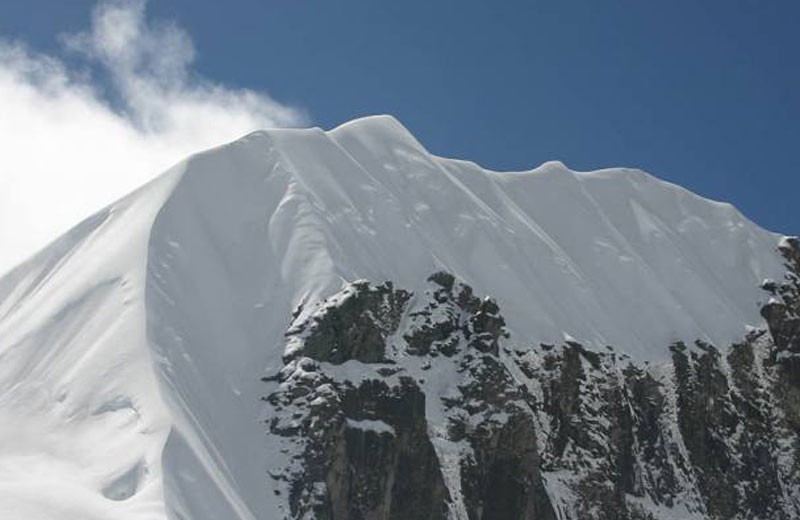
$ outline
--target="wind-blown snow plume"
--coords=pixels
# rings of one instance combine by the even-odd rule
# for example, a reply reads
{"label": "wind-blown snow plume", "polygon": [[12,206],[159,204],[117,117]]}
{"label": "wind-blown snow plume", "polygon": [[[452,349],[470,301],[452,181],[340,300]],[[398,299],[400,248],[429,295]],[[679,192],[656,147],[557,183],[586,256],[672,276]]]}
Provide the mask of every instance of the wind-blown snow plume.
{"label": "wind-blown snow plume", "polygon": [[38,53],[19,42],[0,42],[0,239],[0,273],[4,272],[78,220],[134,188],[188,154],[233,139],[256,128],[303,125],[307,119],[302,111],[279,103],[263,92],[230,88],[199,76],[191,68],[196,53],[189,33],[173,23],[147,20],[144,0],[113,0],[100,2],[94,10],[90,27],[86,31],[62,36],[63,50],[70,59]]}

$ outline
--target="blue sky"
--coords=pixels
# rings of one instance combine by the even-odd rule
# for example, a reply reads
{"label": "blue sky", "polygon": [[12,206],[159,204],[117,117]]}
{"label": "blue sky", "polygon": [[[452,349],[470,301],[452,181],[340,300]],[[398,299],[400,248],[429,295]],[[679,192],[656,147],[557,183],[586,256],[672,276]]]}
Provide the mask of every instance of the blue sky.
{"label": "blue sky", "polygon": [[[330,2],[243,0],[235,2],[160,0],[147,4],[147,23],[179,25],[194,42],[194,60],[188,73],[232,88],[265,92],[276,101],[300,109],[309,122],[327,128],[359,116],[378,113],[395,114],[433,153],[470,159],[492,169],[526,169],[555,158],[580,171],[611,166],[638,167],[711,198],[732,202],[754,221],[769,229],[787,233],[800,233],[800,220],[795,201],[800,182],[800,65],[800,2],[793,0],[622,1],[482,1]],[[30,50],[57,57],[70,67],[75,57],[65,50],[62,35],[85,31],[95,1],[4,0],[0,5],[0,37],[23,42]],[[102,74],[91,80],[102,85]]]}

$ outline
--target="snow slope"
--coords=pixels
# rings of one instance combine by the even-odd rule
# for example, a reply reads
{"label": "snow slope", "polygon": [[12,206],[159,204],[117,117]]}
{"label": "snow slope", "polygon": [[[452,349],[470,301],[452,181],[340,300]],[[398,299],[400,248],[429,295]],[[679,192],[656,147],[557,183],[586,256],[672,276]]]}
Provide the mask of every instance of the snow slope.
{"label": "snow slope", "polygon": [[259,378],[282,367],[283,337],[292,310],[302,303],[322,299],[354,279],[389,280],[414,291],[433,271],[448,270],[500,304],[513,338],[533,345],[573,338],[595,348],[610,344],[639,360],[662,361],[672,341],[702,339],[722,346],[741,338],[747,326],[763,324],[758,312],[763,278],[782,278],[784,268],[775,250],[779,237],[754,225],[730,205],[707,200],[637,170],[615,169],[576,174],[557,162],[519,173],[490,172],[473,163],[431,156],[393,117],[381,116],[357,120],[327,132],[318,129],[261,131],[225,146],[191,157],[153,182],[91,218],[0,280],[0,509],[14,518],[225,519],[275,518],[280,502],[269,490],[265,473],[284,456],[263,432],[261,399],[271,388]]}

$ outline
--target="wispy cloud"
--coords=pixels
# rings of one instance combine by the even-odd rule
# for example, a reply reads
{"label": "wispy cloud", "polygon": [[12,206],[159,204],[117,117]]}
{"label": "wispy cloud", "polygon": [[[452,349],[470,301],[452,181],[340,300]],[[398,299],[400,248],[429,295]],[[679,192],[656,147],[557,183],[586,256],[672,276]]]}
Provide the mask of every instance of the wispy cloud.
{"label": "wispy cloud", "polygon": [[196,52],[189,33],[173,23],[147,20],[145,0],[104,0],[94,8],[90,27],[84,32],[62,36],[63,50],[71,59],[37,53],[21,42],[0,42],[0,275],[87,215],[140,185],[190,153],[228,141],[257,128],[306,124],[304,112],[276,101],[263,92],[230,88],[202,77],[191,69]]}

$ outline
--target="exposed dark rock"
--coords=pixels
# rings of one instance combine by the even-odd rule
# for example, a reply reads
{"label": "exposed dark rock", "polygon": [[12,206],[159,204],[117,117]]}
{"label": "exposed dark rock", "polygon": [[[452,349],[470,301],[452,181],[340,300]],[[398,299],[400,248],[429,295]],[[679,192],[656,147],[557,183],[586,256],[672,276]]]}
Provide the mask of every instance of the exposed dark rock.
{"label": "exposed dark rock", "polygon": [[[425,396],[410,378],[401,378],[401,385],[391,388],[381,381],[366,381],[356,389],[349,389],[343,393],[342,408],[345,417],[344,436],[338,428],[332,432],[339,444],[328,453],[321,470],[325,471],[331,506],[331,518],[364,519],[429,519],[446,518],[448,493],[443,481],[436,455],[427,434],[425,412]],[[373,429],[373,424],[386,425],[385,429]]]}
{"label": "exposed dark rock", "polygon": [[463,367],[470,375],[467,383],[459,387],[461,399],[449,404],[454,408],[459,407],[465,412],[455,416],[465,418],[453,425],[457,431],[463,432],[472,449],[472,454],[461,461],[461,486],[469,519],[495,519],[514,518],[551,519],[556,518],[542,481],[534,416],[529,404],[529,396],[517,384],[503,364],[495,356],[483,355],[467,361]]}
{"label": "exposed dark rock", "polygon": [[717,518],[733,518],[738,508],[736,477],[733,472],[733,462],[731,454],[727,448],[727,443],[737,428],[738,418],[728,398],[729,389],[727,379],[720,369],[720,355],[714,347],[704,346],[699,354],[693,350],[689,351],[684,344],[676,344],[672,349],[676,380],[679,412],[678,421],[684,442],[689,452],[691,462],[698,479],[701,493],[705,496],[709,513]]}
{"label": "exposed dark rock", "polygon": [[395,332],[411,294],[403,290],[395,290],[391,281],[380,285],[373,285],[366,282],[358,282],[351,285],[348,293],[341,295],[340,299],[330,303],[323,313],[317,314],[312,323],[294,324],[286,336],[305,334],[302,351],[292,352],[292,356],[304,355],[317,360],[338,364],[352,359],[368,363],[377,363],[385,360],[385,341],[388,336]]}
{"label": "exposed dark rock", "polygon": [[291,342],[301,340],[301,345],[286,357],[287,365],[280,375],[281,387],[267,399],[277,414],[270,424],[271,431],[278,435],[295,437],[302,446],[298,466],[289,472],[291,509],[293,517],[302,518],[309,516],[320,519],[429,519],[446,518],[449,499],[436,455],[427,433],[424,394],[411,377],[402,376],[390,385],[383,379],[394,377],[398,367],[380,366],[374,373],[374,379],[368,378],[360,382],[342,381],[322,371],[318,361],[336,364],[351,360],[367,363],[386,361],[386,338],[396,330],[410,296],[408,292],[394,289],[391,283],[376,286],[357,282],[300,323],[295,323],[287,336]]}
{"label": "exposed dark rock", "polygon": [[[669,346],[670,362],[653,366],[632,361],[609,346],[601,351],[588,349],[576,341],[525,348],[512,345],[497,302],[477,297],[469,287],[443,271],[430,276],[431,289],[411,301],[411,294],[389,284],[356,283],[312,312],[299,309],[288,335],[286,368],[271,379],[281,386],[266,399],[274,411],[269,428],[277,436],[297,440],[299,449],[291,466],[273,476],[288,482],[292,517],[343,519],[456,518],[459,510],[471,520],[505,519],[644,520],[684,515],[713,520],[787,520],[800,514],[800,243],[790,240],[780,246],[788,267],[785,280],[762,285],[772,297],[761,309],[770,330],[754,330],[738,344],[722,349],[700,341]],[[329,367],[348,361],[364,364],[356,381]]]}
{"label": "exposed dark rock", "polygon": [[484,424],[475,429],[469,438],[474,455],[464,460],[461,468],[464,499],[470,519],[497,520],[508,518],[554,520],[556,517],[541,478],[534,424],[530,415],[523,413],[511,413],[503,424]]}
{"label": "exposed dark rock", "polygon": [[[277,420],[270,425],[273,433],[284,436],[293,436],[302,441],[305,448],[299,453],[301,464],[289,477],[291,485],[290,504],[293,517],[303,518],[311,514],[318,519],[427,519],[446,518],[448,492],[443,482],[437,457],[427,434],[425,412],[425,397],[413,380],[406,377],[400,378],[398,385],[390,386],[381,380],[369,379],[358,385],[336,382],[323,376],[305,384],[295,379],[267,400],[290,411],[293,426],[283,427]],[[305,387],[308,392],[297,392],[293,387]]]}
{"label": "exposed dark rock", "polygon": [[[543,349],[544,356],[533,367],[529,362],[523,373],[541,387],[540,422],[549,425],[549,435],[540,443],[546,446],[542,453],[544,474],[566,474],[575,499],[567,518],[616,519],[645,519],[650,517],[635,499],[644,499],[670,507],[679,491],[677,484],[678,478],[670,462],[669,447],[664,435],[663,420],[665,401],[661,384],[647,371],[620,360],[613,352],[601,353],[588,351],[576,342],[569,342],[562,346]],[[522,367],[527,364],[524,358],[518,362]]]}

